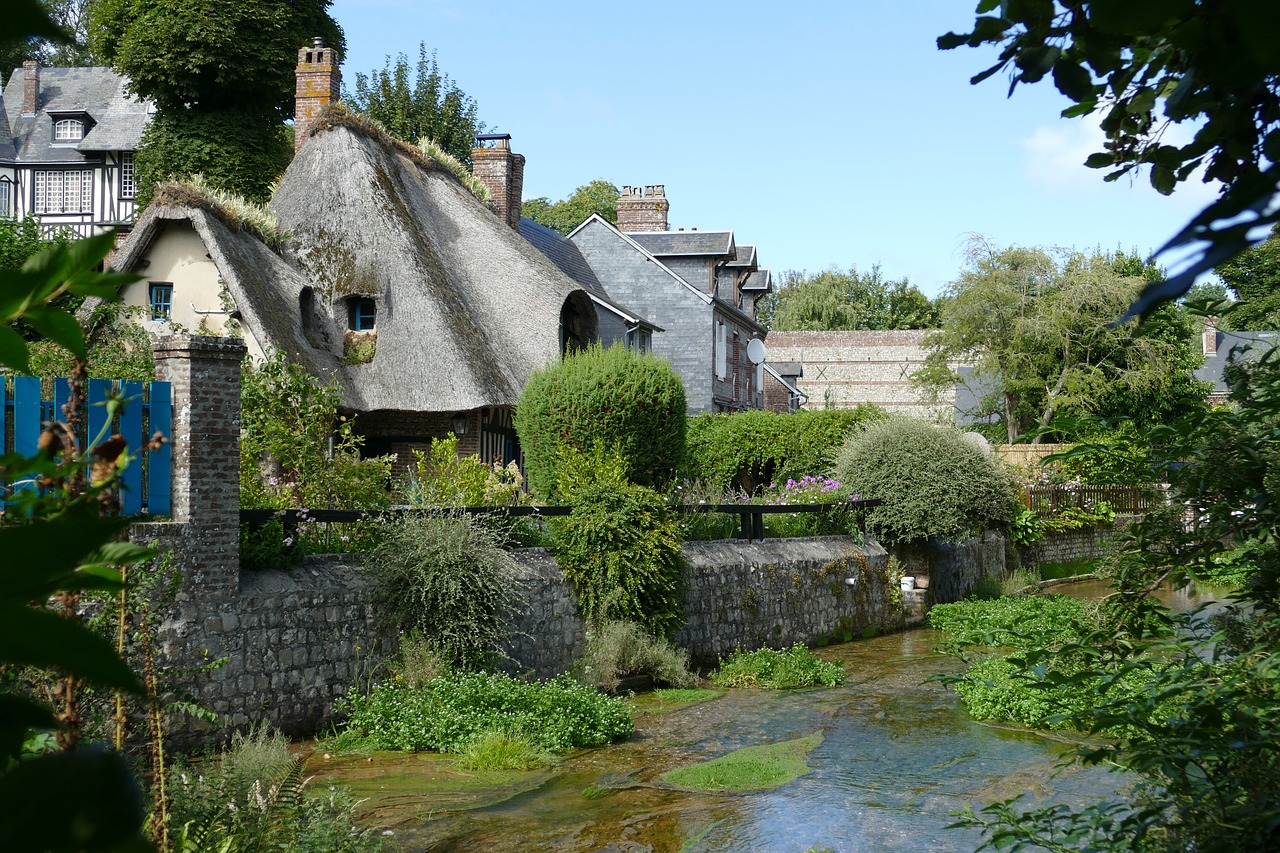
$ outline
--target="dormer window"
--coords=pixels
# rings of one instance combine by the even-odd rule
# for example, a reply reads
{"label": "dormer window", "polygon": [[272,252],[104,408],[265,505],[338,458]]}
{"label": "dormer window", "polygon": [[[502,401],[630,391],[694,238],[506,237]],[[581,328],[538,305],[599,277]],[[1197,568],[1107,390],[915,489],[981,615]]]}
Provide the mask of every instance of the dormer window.
{"label": "dormer window", "polygon": [[54,121],[54,142],[78,142],[84,138],[84,122],[79,119],[66,118]]}
{"label": "dormer window", "polygon": [[376,322],[376,303],[373,298],[365,297],[351,297],[348,301],[349,323],[349,329],[353,331],[374,331]]}

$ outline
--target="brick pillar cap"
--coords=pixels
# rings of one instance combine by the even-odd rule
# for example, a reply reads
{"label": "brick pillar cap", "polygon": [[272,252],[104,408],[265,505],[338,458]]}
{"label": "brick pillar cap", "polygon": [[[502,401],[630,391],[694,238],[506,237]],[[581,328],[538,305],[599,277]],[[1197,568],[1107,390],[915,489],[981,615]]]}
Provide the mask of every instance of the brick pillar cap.
{"label": "brick pillar cap", "polygon": [[247,352],[247,347],[242,339],[237,338],[200,335],[162,335],[153,342],[153,352],[157,358],[183,353],[198,353],[202,356],[241,360]]}

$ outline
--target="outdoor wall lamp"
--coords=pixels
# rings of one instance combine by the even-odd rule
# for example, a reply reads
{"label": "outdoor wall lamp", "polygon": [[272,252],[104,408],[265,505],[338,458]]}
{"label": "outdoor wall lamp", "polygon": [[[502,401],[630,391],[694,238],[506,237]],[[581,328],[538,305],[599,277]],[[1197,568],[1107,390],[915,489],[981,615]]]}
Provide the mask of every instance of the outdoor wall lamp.
{"label": "outdoor wall lamp", "polygon": [[456,414],[452,417],[452,425],[454,434],[459,437],[463,436],[468,432],[469,426],[469,417],[468,413],[461,412]]}

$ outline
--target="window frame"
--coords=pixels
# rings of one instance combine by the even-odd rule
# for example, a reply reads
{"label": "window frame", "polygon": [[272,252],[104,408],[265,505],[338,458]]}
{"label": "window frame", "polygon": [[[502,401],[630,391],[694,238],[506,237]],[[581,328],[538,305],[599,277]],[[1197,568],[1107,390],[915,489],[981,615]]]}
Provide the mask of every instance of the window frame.
{"label": "window frame", "polygon": [[173,300],[173,282],[154,281],[148,283],[148,295],[149,315],[151,320],[158,322],[168,321],[172,319]]}
{"label": "window frame", "polygon": [[377,316],[377,304],[374,298],[366,296],[350,296],[348,300],[348,330],[358,332],[376,332]]}
{"label": "window frame", "polygon": [[[82,118],[67,117],[63,118],[54,118],[53,123],[53,130],[52,143],[56,145],[60,144],[77,143],[84,139],[85,133],[85,122]],[[74,128],[75,136],[63,134],[64,129]]]}
{"label": "window frame", "polygon": [[[66,169],[62,170],[39,170],[33,172],[32,211],[35,215],[91,214],[93,209],[94,169]],[[67,207],[69,197],[75,203],[73,207]],[[58,201],[56,206],[52,203],[55,196]]]}
{"label": "window frame", "polygon": [[137,192],[137,171],[133,152],[122,152],[120,156],[119,167],[120,178],[119,183],[119,198],[127,200],[132,200],[136,198]]}

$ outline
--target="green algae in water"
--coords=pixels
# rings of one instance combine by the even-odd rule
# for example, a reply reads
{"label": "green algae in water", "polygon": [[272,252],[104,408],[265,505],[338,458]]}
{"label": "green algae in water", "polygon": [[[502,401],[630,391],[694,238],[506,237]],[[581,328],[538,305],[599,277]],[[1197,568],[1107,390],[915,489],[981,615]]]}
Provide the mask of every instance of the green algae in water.
{"label": "green algae in water", "polygon": [[816,733],[807,737],[775,743],[742,748],[716,759],[665,773],[660,776],[660,781],[673,787],[697,791],[751,792],[768,790],[788,783],[811,770],[806,761],[808,755],[823,742],[823,733]]}
{"label": "green algae in water", "polygon": [[646,693],[633,695],[628,701],[636,714],[659,714],[672,712],[720,698],[724,695],[724,691],[697,688],[699,689],[661,689]]}

